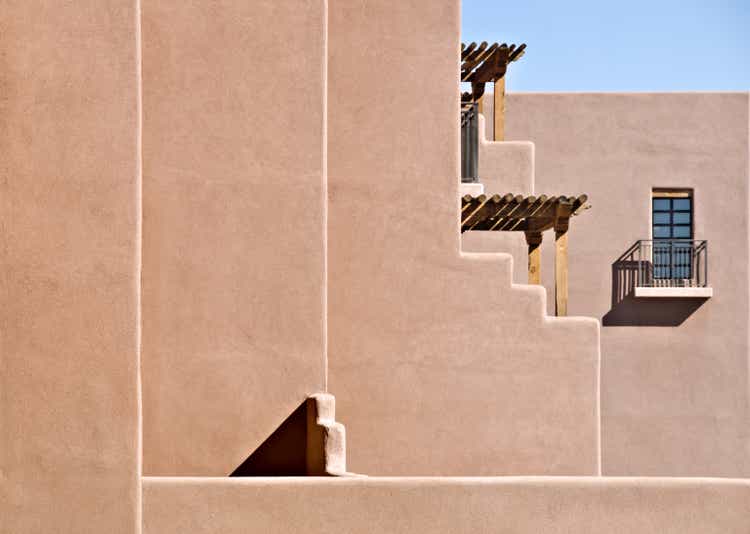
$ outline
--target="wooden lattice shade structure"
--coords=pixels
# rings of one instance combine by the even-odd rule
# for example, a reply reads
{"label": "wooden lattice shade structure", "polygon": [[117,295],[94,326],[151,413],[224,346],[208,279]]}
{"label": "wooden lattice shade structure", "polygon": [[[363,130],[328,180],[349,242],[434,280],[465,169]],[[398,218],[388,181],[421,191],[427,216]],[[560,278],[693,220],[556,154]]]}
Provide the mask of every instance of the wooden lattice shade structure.
{"label": "wooden lattice shade structure", "polygon": [[494,140],[498,141],[504,139],[505,93],[505,75],[509,64],[523,56],[526,48],[525,44],[520,45],[501,43],[494,43],[490,45],[486,41],[479,44],[473,42],[467,45],[462,43],[461,48],[461,82],[471,83],[472,90],[462,94],[461,99],[463,103],[476,103],[479,112],[483,113],[483,104],[482,100],[485,90],[485,83],[494,83],[494,120],[493,124]]}
{"label": "wooden lattice shade structure", "polygon": [[524,231],[528,247],[528,270],[529,284],[541,284],[541,252],[540,248],[544,231],[550,229],[555,230],[555,299],[557,315],[567,315],[568,292],[568,260],[567,256],[569,220],[586,208],[587,195],[574,196],[528,196],[508,194],[504,196],[494,195],[492,197],[467,195],[462,198],[461,223],[461,231]]}
{"label": "wooden lattice shade structure", "polygon": [[462,233],[469,230],[482,231],[542,231],[552,228],[562,219],[568,219],[582,210],[588,197],[584,195],[573,197],[560,196],[550,197],[543,195],[538,197],[508,194],[503,196],[497,195],[488,198],[484,195],[476,196],[467,195],[462,198],[462,216],[461,227]]}
{"label": "wooden lattice shade structure", "polygon": [[525,52],[526,44],[519,45],[502,43],[494,43],[490,45],[485,41],[478,45],[474,42],[467,45],[462,42],[461,49],[461,81],[472,83],[472,92],[462,95],[462,100],[478,101],[484,93],[485,83],[494,83],[503,78],[507,70],[508,64],[519,59]]}

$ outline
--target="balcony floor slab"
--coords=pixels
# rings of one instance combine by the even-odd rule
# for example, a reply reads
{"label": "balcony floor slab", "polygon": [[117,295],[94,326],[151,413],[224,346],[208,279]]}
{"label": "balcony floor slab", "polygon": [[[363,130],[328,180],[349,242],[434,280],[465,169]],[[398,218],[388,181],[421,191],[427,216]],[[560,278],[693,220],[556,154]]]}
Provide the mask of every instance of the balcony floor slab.
{"label": "balcony floor slab", "polygon": [[671,298],[709,298],[713,296],[713,289],[710,287],[635,287],[635,297],[640,298],[662,298],[666,297]]}

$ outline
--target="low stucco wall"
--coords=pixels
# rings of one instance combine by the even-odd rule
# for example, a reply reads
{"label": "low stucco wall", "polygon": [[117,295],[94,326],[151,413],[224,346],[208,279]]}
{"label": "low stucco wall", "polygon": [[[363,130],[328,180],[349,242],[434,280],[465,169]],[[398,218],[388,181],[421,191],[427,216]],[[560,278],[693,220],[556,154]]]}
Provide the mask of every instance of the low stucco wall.
{"label": "low stucco wall", "polygon": [[196,534],[227,534],[251,532],[298,533],[364,532],[458,534],[520,533],[663,534],[746,534],[749,528],[750,480],[688,479],[527,477],[523,478],[440,478],[292,479],[144,479],[144,534],[165,534],[189,532]]}
{"label": "low stucco wall", "polygon": [[329,2],[329,101],[328,126],[329,228],[329,388],[337,398],[338,419],[347,426],[348,468],[355,472],[380,475],[587,474],[598,474],[598,324],[591,318],[545,318],[542,288],[512,286],[510,255],[461,253],[459,231],[459,96],[458,92],[459,4],[452,0],[429,2],[372,1],[361,4],[337,0]]}
{"label": "low stucco wall", "polygon": [[[679,93],[671,94],[509,94],[506,101],[506,139],[533,141],[536,148],[536,192],[553,190],[572,194],[587,193],[592,208],[570,222],[570,313],[594,316],[602,321],[602,457],[604,474],[688,476],[750,476],[750,366],[748,345],[749,299],[749,175],[748,93]],[[616,259],[637,240],[650,238],[651,190],[655,187],[693,188],[695,238],[708,240],[708,279],[714,295],[705,302],[693,299],[616,299]],[[549,294],[553,294],[553,239],[546,238],[543,248],[542,278]],[[523,251],[516,260],[524,261]]]}
{"label": "low stucco wall", "polygon": [[0,321],[0,531],[8,534],[100,532],[130,534],[140,531],[140,470],[138,390],[138,314],[140,182],[137,139],[139,116],[137,77],[137,4],[131,0],[56,2],[23,0],[2,2],[0,20]]}
{"label": "low stucco wall", "polygon": [[487,121],[484,115],[480,114],[478,124],[480,181],[489,190],[496,194],[501,191],[524,195],[530,195],[535,193],[535,148],[533,143],[529,141],[508,141],[496,142],[486,133]]}
{"label": "low stucco wall", "polygon": [[143,290],[144,473],[158,475],[228,475],[306,399],[307,395],[325,389],[325,228],[324,119],[325,2],[321,0],[282,2],[275,0],[208,2],[164,0],[143,2],[144,194]]}

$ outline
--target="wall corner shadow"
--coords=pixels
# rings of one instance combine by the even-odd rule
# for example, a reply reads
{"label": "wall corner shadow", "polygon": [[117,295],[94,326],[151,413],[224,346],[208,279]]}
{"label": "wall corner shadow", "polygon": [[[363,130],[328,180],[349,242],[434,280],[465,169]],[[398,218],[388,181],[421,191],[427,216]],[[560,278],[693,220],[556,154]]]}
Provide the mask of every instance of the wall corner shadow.
{"label": "wall corner shadow", "polygon": [[633,260],[630,254],[632,247],[612,264],[612,293],[611,308],[602,318],[602,327],[621,326],[639,326],[672,327],[680,326],[708,299],[700,297],[690,297],[636,298],[634,295],[640,262]]}
{"label": "wall corner shadow", "polygon": [[306,400],[291,413],[282,423],[260,446],[228,476],[232,477],[273,476],[305,476],[307,472],[306,449],[307,419]]}

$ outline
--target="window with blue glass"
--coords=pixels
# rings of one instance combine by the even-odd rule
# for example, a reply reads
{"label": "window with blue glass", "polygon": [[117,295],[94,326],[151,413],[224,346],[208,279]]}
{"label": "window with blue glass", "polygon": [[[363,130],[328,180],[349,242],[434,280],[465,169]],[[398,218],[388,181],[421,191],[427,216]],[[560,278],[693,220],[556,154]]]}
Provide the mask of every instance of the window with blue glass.
{"label": "window with blue glass", "polygon": [[693,197],[687,193],[660,194],[655,191],[652,198],[653,273],[655,279],[691,279],[693,262],[692,255],[693,221]]}

